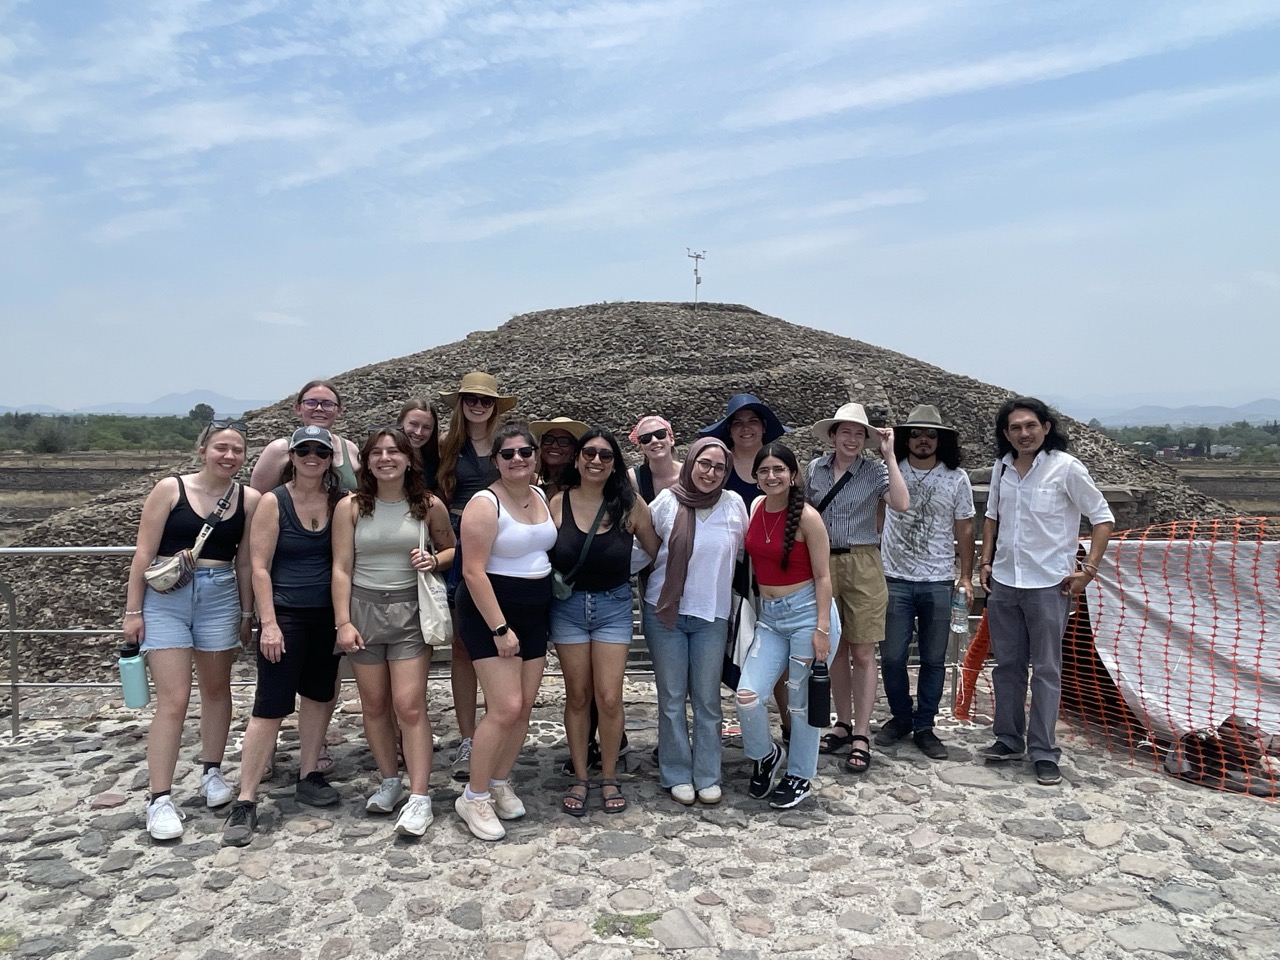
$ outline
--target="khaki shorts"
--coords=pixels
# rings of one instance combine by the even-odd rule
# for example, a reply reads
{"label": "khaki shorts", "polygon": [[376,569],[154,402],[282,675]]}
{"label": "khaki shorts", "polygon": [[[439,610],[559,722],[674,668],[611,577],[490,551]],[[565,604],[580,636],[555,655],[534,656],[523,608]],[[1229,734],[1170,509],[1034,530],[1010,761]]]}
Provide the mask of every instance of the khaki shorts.
{"label": "khaki shorts", "polygon": [[881,643],[884,639],[888,592],[879,547],[872,545],[852,546],[848,553],[833,554],[830,558],[833,597],[840,616],[842,641],[857,644]]}
{"label": "khaki shorts", "polygon": [[422,634],[419,619],[416,585],[402,590],[388,591],[373,590],[353,585],[351,589],[350,610],[351,620],[365,643],[365,650],[347,654],[348,659],[355,664],[372,665],[391,660],[406,660],[416,658],[429,651]]}

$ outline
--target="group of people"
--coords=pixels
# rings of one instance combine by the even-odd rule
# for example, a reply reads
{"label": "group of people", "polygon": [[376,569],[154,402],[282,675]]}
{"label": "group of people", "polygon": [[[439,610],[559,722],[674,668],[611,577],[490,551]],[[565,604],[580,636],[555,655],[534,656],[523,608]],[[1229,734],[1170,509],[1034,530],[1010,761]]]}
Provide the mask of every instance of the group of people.
{"label": "group of people", "polygon": [[[434,740],[425,696],[432,651],[419,618],[419,578],[443,576],[452,613],[451,681],[460,741],[450,769],[464,787],[453,808],[475,837],[497,841],[526,808],[510,782],[552,643],[565,677],[569,785],[559,803],[565,815],[583,816],[591,801],[591,770],[599,768],[599,808],[612,815],[629,807],[616,766],[627,748],[621,691],[633,629],[633,583],[638,577],[644,634],[653,662],[658,711],[657,767],[661,785],[681,805],[722,799],[721,687],[729,626],[738,592],[755,598],[756,627],[736,684],[736,706],[751,774],[746,793],[781,810],[808,798],[820,753],[842,753],[847,772],[864,776],[872,766],[870,722],[877,689],[876,650],[891,716],[874,737],[881,746],[909,736],[928,758],[948,756],[936,732],[953,596],[973,603],[974,501],[955,432],[932,405],[920,405],[898,426],[874,426],[860,403],[847,403],[812,429],[832,450],[801,469],[779,417],[754,394],[731,397],[724,418],[703,428],[680,462],[673,425],[660,415],[644,416],[628,435],[643,461],[628,470],[619,441],[609,430],[566,417],[505,423],[517,403],[488,373],[472,372],[439,400],[450,412],[447,432],[430,401],[409,401],[395,422],[371,427],[360,444],[335,433],[343,402],[332,383],[312,380],[296,396],[299,428],[263,449],[247,487],[235,481],[248,455],[244,422],[214,419],[198,441],[199,471],[160,480],[144,503],[126,597],[124,632],[146,652],[158,702],[149,737],[147,830],[160,841],[182,835],[182,815],[170,796],[194,665],[201,696],[201,792],[210,807],[230,806],[222,841],[245,846],[257,828],[257,789],[273,772],[281,720],[297,711],[300,749],[296,799],[320,807],[338,804],[325,743],[344,655],[355,678],[379,783],[365,801],[369,813],[394,815],[397,834],[421,837],[434,819],[429,786]],[[1017,759],[1029,748],[1041,783],[1058,782],[1055,723],[1062,640],[1070,600],[1097,572],[1112,519],[1104,501],[1041,401],[1019,397],[996,415],[997,449],[979,575],[989,598],[997,708],[989,762]],[[256,621],[258,681],[235,790],[221,770],[231,721],[230,668]],[[206,530],[191,581],[163,594],[147,585],[145,571],[191,548]],[[814,661],[829,665],[835,720],[825,736],[807,708]],[[1075,553],[1081,512],[1095,523],[1090,552],[1077,571]],[[914,700],[906,667],[914,635],[921,665]],[[1030,730],[1023,710],[1029,669],[1034,671]],[[773,737],[766,702],[776,700],[782,729]]]}

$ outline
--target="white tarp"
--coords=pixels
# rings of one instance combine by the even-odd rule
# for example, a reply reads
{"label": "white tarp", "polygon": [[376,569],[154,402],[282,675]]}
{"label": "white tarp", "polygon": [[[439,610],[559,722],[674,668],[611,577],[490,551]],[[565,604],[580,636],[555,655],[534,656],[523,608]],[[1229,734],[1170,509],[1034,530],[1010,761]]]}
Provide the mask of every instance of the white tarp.
{"label": "white tarp", "polygon": [[1212,732],[1231,715],[1256,724],[1265,736],[1280,735],[1280,541],[1238,543],[1205,541],[1124,540],[1112,542],[1088,593],[1096,650],[1133,712],[1147,723],[1151,736],[1175,741],[1188,732]]}

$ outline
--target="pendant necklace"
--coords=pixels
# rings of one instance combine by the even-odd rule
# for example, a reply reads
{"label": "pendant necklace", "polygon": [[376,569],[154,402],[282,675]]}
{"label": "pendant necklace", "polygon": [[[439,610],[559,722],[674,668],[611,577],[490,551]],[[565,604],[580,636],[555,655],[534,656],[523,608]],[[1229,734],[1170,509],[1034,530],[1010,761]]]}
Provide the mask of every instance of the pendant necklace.
{"label": "pendant necklace", "polygon": [[773,534],[777,532],[778,526],[782,523],[787,511],[785,509],[777,514],[778,518],[771,530],[767,522],[768,512],[762,504],[761,508],[762,514],[762,528],[765,534],[766,543],[771,545]]}

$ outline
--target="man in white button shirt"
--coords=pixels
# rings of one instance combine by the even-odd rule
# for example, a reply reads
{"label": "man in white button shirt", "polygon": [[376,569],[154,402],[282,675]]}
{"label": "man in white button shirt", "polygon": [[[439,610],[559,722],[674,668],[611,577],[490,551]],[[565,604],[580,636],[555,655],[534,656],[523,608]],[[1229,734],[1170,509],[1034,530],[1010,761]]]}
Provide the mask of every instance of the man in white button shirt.
{"label": "man in white button shirt", "polygon": [[[1023,396],[1006,402],[996,414],[997,455],[985,517],[980,582],[988,594],[987,613],[995,666],[992,675],[995,699],[994,732],[997,740],[982,753],[988,762],[1016,760],[1028,753],[1040,784],[1060,783],[1055,729],[1061,694],[1062,643],[1069,612],[1077,596],[1095,576],[1113,527],[1114,517],[1083,463],[1066,452],[1067,438],[1043,401]],[[1090,554],[1077,571],[1075,562],[1082,514],[1092,524]],[[1031,704],[1029,725],[1025,707],[1029,667],[1031,674]]]}

